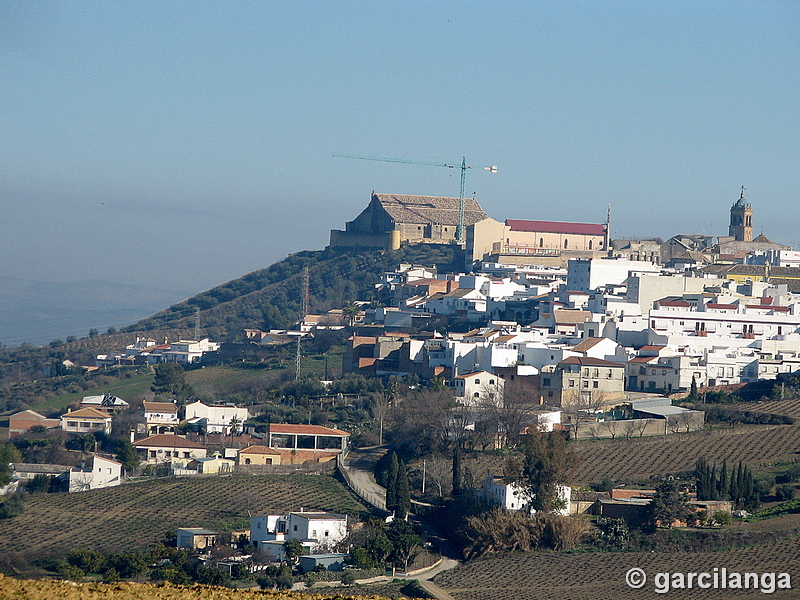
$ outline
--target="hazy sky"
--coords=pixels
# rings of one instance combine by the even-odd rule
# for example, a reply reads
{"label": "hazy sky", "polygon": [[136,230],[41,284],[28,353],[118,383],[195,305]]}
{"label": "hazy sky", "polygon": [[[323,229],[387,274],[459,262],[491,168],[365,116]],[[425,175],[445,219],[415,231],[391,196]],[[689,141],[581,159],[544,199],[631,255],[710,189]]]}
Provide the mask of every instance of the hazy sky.
{"label": "hazy sky", "polygon": [[61,281],[95,278],[167,289],[203,290],[269,264],[296,250],[324,248],[331,228],[341,228],[365,207],[372,192],[458,196],[458,173],[444,168],[333,158],[338,153],[456,162],[464,154],[474,166],[497,164],[500,172],[469,171],[466,186],[492,217],[602,222],[611,203],[613,236],[670,236],[677,233],[727,234],[728,211],[743,185],[754,208],[755,231],[797,247],[800,200],[800,1],[468,2],[56,2],[3,0],[0,9],[0,276]]}

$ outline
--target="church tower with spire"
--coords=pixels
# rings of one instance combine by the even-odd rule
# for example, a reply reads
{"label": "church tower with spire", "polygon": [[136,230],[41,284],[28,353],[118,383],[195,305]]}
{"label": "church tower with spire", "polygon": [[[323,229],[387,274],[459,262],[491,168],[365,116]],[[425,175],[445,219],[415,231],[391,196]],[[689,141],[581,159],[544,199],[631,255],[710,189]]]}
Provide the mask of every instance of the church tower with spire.
{"label": "church tower with spire", "polygon": [[745,201],[744,192],[745,189],[743,185],[740,198],[734,203],[730,210],[730,215],[729,236],[733,236],[736,241],[744,241],[749,242],[753,240],[752,216],[753,213],[751,205]]}

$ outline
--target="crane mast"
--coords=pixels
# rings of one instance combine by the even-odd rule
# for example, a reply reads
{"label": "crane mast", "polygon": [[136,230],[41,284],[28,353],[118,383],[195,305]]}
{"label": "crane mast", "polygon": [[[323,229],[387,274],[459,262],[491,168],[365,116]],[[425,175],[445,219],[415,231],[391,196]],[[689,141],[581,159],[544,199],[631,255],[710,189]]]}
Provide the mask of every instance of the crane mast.
{"label": "crane mast", "polygon": [[[412,159],[390,158],[367,156],[344,154],[334,154],[333,156],[338,157],[386,162],[444,167],[452,169],[460,169],[460,185],[458,222],[456,232],[456,239],[459,244],[463,244],[465,240],[465,186],[466,170],[475,168],[466,164],[466,158],[462,156],[462,161],[460,166],[456,164],[420,161]],[[497,165],[486,167],[482,168],[492,173],[497,173]]]}

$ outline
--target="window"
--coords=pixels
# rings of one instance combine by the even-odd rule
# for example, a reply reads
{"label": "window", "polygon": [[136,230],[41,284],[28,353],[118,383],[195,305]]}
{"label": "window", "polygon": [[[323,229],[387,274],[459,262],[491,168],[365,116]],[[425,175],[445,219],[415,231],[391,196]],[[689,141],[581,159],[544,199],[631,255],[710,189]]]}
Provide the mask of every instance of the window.
{"label": "window", "polygon": [[540,248],[543,247],[543,238],[540,238],[539,242],[539,246]]}
{"label": "window", "polygon": [[588,380],[584,380],[583,382],[583,386],[584,388],[588,388],[589,386],[589,382]]}
{"label": "window", "polygon": [[553,391],[549,391],[548,393],[548,397],[552,398],[554,395]]}
{"label": "window", "polygon": [[294,525],[293,529],[295,532],[298,531],[298,526],[296,525]]}
{"label": "window", "polygon": [[575,381],[571,379],[570,379],[568,383],[569,387],[575,387]]}
{"label": "window", "polygon": [[550,387],[551,383],[551,382],[550,378],[543,378],[542,381],[542,385],[545,387]]}
{"label": "window", "polygon": [[489,380],[489,385],[494,385],[495,383],[496,382],[492,379]]}
{"label": "window", "polygon": [[565,238],[564,243],[564,247],[565,249],[568,248],[568,239]]}
{"label": "window", "polygon": [[329,531],[327,530],[324,531],[324,536],[327,537],[329,537]]}
{"label": "window", "polygon": [[592,387],[594,388],[598,388],[599,386],[599,382],[597,381],[593,381],[592,383]]}
{"label": "window", "polygon": [[251,459],[249,458],[245,458],[245,465],[250,465],[251,463]]}
{"label": "window", "polygon": [[592,250],[592,240],[589,240],[588,245],[588,249],[591,250]]}

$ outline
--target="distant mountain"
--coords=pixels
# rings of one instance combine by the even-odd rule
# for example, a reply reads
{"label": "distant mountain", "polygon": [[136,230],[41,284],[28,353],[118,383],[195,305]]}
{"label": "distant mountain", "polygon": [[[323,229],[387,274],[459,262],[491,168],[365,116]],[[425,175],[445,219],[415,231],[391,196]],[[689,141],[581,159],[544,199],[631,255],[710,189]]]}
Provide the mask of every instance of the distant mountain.
{"label": "distant mountain", "polygon": [[443,271],[460,270],[463,266],[463,251],[456,245],[413,245],[394,251],[361,251],[333,249],[298,252],[267,268],[253,272],[178,303],[122,330],[132,332],[193,327],[197,316],[202,330],[218,340],[235,339],[243,328],[256,328],[265,329],[286,327],[298,318],[301,312],[304,284],[304,269],[308,268],[309,292],[309,313],[313,314],[343,305],[348,300],[369,300],[376,284],[384,272],[395,270],[401,262],[437,266]]}
{"label": "distant mountain", "polygon": [[88,280],[66,283],[27,280],[0,276],[0,342],[8,346],[23,343],[42,344],[69,336],[84,337],[92,327],[102,332],[111,327],[119,328],[153,313],[163,306],[187,297],[189,293],[179,290],[164,290],[98,280]]}

